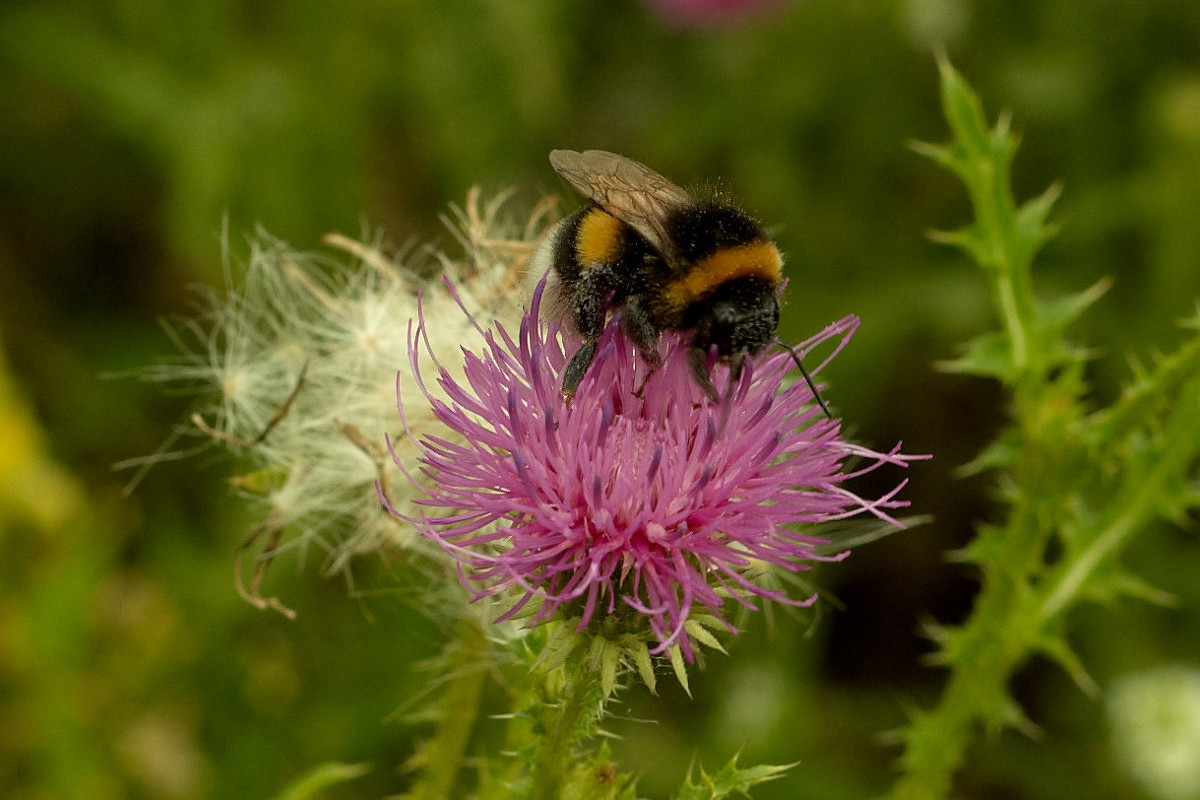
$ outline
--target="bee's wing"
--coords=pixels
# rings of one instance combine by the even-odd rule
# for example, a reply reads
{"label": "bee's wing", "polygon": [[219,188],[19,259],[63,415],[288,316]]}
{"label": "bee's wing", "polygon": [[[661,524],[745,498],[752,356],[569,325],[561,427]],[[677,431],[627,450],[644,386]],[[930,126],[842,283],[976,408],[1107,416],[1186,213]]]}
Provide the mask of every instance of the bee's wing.
{"label": "bee's wing", "polygon": [[549,157],[553,168],[580,194],[603,208],[639,233],[670,262],[675,260],[675,248],[665,227],[669,211],[695,202],[687,192],[639,162],[607,151],[591,150],[585,151],[553,150]]}

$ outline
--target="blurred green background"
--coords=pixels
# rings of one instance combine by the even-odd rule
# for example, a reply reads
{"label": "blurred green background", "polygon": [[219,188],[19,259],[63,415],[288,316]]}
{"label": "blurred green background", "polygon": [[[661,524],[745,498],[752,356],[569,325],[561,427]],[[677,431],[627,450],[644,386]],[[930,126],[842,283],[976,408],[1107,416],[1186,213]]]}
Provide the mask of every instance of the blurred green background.
{"label": "blurred green background", "polygon": [[[5,361],[0,400],[0,795],[13,798],[269,797],[308,768],[326,760],[371,761],[376,769],[328,797],[375,797],[400,791],[419,727],[388,716],[423,690],[431,677],[413,665],[437,651],[447,637],[404,594],[405,570],[361,560],[355,577],[373,596],[350,599],[345,583],[320,577],[317,562],[277,565],[267,590],[298,610],[296,622],[249,608],[232,591],[232,552],[253,524],[223,484],[228,468],[213,457],[161,465],[127,498],[112,463],[154,451],[189,407],[143,383],[102,378],[173,354],[158,318],[190,309],[189,283],[221,283],[220,227],[226,218],[235,252],[256,223],[300,249],[317,247],[321,233],[383,227],[397,244],[412,238],[453,243],[436,218],[471,187],[520,187],[527,202],[564,189],[545,161],[551,147],[600,147],[639,158],[683,185],[720,176],[738,199],[774,227],[792,278],[782,334],[794,340],[851,311],[864,319],[852,346],[829,371],[829,396],[861,442],[936,455],[910,470],[913,511],[937,516],[934,523],[871,545],[818,576],[841,601],[812,626],[785,613],[749,618],[746,633],[692,677],[694,701],[667,684],[656,699],[634,688],[617,711],[636,721],[614,721],[622,766],[642,772],[642,792],[659,798],[675,787],[695,754],[712,769],[743,747],[743,762],[801,763],[757,798],[859,798],[888,786],[897,751],[879,737],[936,696],[941,674],[921,664],[920,622],[961,620],[975,588],[971,572],[944,559],[970,538],[972,522],[997,515],[987,479],[953,476],[1005,419],[998,386],[935,372],[933,363],[994,322],[983,280],[955,253],[926,242],[925,230],[964,223],[970,210],[956,180],[906,149],[908,139],[944,140],[933,51],[941,43],[994,113],[1007,107],[1025,138],[1014,179],[1024,197],[1062,179],[1061,233],[1040,259],[1041,291],[1056,295],[1112,275],[1116,286],[1075,331],[1099,353],[1092,375],[1098,404],[1116,392],[1131,356],[1171,349],[1200,289],[1200,14],[1194,0],[818,0],[779,4],[721,25],[687,26],[632,0],[611,3],[151,0],[8,0],[0,11],[0,337]],[[1140,797],[1111,762],[1101,701],[1085,697],[1053,668],[1035,661],[1017,677],[1015,691],[1048,734],[1038,743],[1010,733],[978,741],[959,784],[971,798]],[[1162,529],[1142,538],[1128,557],[1147,578],[1182,597],[1172,610],[1124,604],[1075,614],[1073,642],[1102,686],[1118,673],[1172,660],[1200,662],[1200,558],[1193,533]]]}

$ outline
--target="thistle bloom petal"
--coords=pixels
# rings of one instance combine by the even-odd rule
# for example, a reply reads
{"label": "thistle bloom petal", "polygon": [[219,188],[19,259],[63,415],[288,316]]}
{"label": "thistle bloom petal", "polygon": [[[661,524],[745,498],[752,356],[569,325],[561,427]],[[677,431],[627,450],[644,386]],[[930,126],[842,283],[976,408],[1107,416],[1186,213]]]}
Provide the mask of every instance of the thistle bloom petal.
{"label": "thistle bloom petal", "polygon": [[[679,645],[690,660],[693,652],[685,624],[697,606],[723,620],[720,609],[730,597],[751,608],[754,596],[800,605],[811,604],[817,596],[796,600],[753,581],[764,563],[792,572],[847,554],[821,555],[817,548],[829,542],[796,528],[866,513],[898,525],[888,512],[907,504],[895,498],[904,481],[878,500],[862,498],[844,486],[845,481],[886,463],[904,467],[913,456],[876,452],[842,441],[839,421],[824,418],[804,381],[784,382],[794,363],[786,353],[749,358],[742,374],[731,386],[728,367],[717,365],[713,377],[723,399],[712,404],[689,372],[687,336],[670,331],[662,335],[662,366],[651,372],[612,319],[600,340],[595,360],[569,403],[560,393],[561,374],[578,341],[574,334],[539,317],[540,286],[515,338],[500,324],[486,333],[483,353],[464,352],[463,380],[457,380],[428,347],[430,320],[422,314],[409,342],[411,371],[433,413],[456,437],[420,438],[421,485],[430,486],[420,515],[406,518],[460,563],[460,577],[476,598],[503,594],[512,604],[496,621],[513,617],[534,602],[533,625],[548,619],[565,606],[580,617],[579,629],[624,607],[644,615],[660,653]],[[798,347],[801,355],[830,340],[837,344],[815,374],[846,345],[859,320],[848,315]],[[421,369],[422,351],[434,361],[439,389],[425,385]],[[842,470],[851,459],[867,461],[856,473]]]}

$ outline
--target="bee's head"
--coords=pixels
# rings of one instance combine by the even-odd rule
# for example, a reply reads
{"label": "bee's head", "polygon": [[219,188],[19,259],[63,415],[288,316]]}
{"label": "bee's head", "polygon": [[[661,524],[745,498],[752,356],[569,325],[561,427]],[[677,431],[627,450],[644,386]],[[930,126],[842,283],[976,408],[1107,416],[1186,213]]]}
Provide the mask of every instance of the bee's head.
{"label": "bee's head", "polygon": [[775,340],[779,316],[777,288],[774,282],[759,277],[742,277],[725,282],[698,306],[695,321],[694,347],[706,352],[715,344],[719,355],[739,365],[745,354],[756,354]]}

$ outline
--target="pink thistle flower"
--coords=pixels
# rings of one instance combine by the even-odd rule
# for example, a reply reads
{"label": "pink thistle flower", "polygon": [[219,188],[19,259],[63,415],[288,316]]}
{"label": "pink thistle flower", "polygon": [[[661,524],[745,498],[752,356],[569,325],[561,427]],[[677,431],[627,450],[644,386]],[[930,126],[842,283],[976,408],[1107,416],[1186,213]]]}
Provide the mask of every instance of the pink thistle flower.
{"label": "pink thistle flower", "polygon": [[[796,528],[867,513],[899,526],[888,512],[908,504],[895,498],[906,480],[879,499],[863,499],[842,484],[885,463],[904,467],[917,456],[875,452],[840,439],[840,422],[823,417],[803,379],[783,386],[794,362],[784,353],[748,358],[741,378],[729,387],[729,368],[718,365],[713,376],[722,401],[712,404],[689,372],[686,335],[664,332],[662,367],[651,373],[613,319],[600,339],[596,357],[571,403],[560,392],[562,370],[578,343],[573,333],[539,318],[541,285],[515,339],[500,325],[485,334],[486,348],[480,355],[466,350],[462,383],[434,358],[423,314],[408,344],[413,377],[435,415],[460,441],[425,434],[417,444],[429,494],[416,504],[440,512],[405,518],[458,562],[460,578],[476,599],[512,592],[513,605],[495,621],[512,618],[532,601],[541,601],[531,623],[546,621],[563,608],[581,617],[577,630],[623,606],[645,617],[660,654],[677,645],[691,661],[692,646],[684,624],[700,605],[735,631],[719,611],[730,596],[752,609],[754,596],[800,606],[814,603],[816,595],[799,600],[757,584],[750,578],[763,563],[793,572],[808,569],[813,561],[837,561],[848,554],[822,555],[817,549],[829,542]],[[827,340],[836,340],[834,351],[812,373],[817,374],[846,344],[860,320],[848,315],[797,347],[801,356]],[[424,347],[438,370],[439,395],[425,386],[418,361]],[[842,471],[851,459],[867,461],[857,471]]]}

